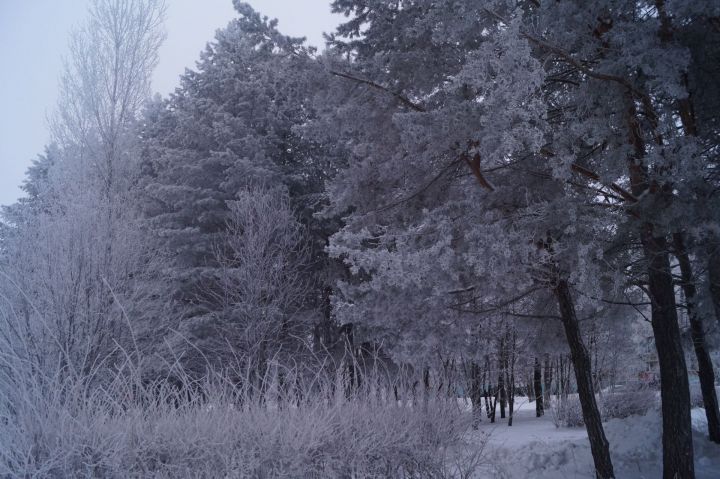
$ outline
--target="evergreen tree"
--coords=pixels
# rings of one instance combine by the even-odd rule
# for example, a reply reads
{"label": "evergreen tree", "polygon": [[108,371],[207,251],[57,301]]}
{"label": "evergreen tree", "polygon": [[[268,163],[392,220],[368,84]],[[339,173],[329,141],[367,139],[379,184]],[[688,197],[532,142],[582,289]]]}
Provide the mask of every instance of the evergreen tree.
{"label": "evergreen tree", "polygon": [[[182,78],[180,87],[166,100],[158,100],[147,108],[142,133],[145,216],[160,249],[167,254],[167,263],[158,274],[167,279],[165,291],[157,306],[158,316],[165,316],[164,331],[156,336],[167,338],[175,352],[185,354],[186,364],[200,373],[207,366],[206,361],[217,363],[213,356],[231,354],[232,344],[218,350],[217,339],[228,325],[227,312],[217,298],[223,272],[215,251],[224,249],[232,210],[229,205],[237,203],[249,191],[284,189],[289,195],[297,220],[305,224],[313,260],[307,271],[311,278],[321,269],[326,222],[316,220],[312,214],[322,205],[324,180],[331,172],[322,147],[295,130],[313,116],[313,95],[317,91],[316,64],[310,60],[302,39],[283,36],[276,29],[276,22],[262,17],[242,2],[235,2],[239,16],[219,32],[203,53],[195,71],[188,70]],[[300,322],[289,329],[306,328],[317,319],[308,312],[318,307],[319,295],[315,288],[302,299],[304,313],[275,320]],[[275,338],[275,350],[291,339],[285,334],[285,339]],[[298,305],[279,306],[285,316]]]}

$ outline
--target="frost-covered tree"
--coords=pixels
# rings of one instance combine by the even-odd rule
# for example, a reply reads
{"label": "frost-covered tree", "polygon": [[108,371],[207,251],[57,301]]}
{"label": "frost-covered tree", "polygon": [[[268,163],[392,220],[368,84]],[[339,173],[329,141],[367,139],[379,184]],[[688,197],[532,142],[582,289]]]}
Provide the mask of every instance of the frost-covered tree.
{"label": "frost-covered tree", "polygon": [[258,388],[262,384],[271,360],[287,361],[289,357],[301,358],[303,339],[316,317],[307,311],[307,299],[313,285],[311,276],[308,238],[305,228],[298,222],[286,192],[258,187],[250,187],[239,192],[236,198],[228,203],[229,210],[226,229],[215,247],[214,259],[219,269],[218,281],[211,283],[209,290],[203,292],[218,306],[213,315],[203,326],[205,330],[198,335],[204,339],[200,345],[210,355],[220,359],[217,363],[242,368],[238,373],[251,376],[245,379]]}
{"label": "frost-covered tree", "polygon": [[[234,2],[239,15],[206,47],[194,71],[188,70],[182,78],[180,87],[166,100],[160,100],[147,107],[143,128],[143,197],[145,216],[159,249],[167,254],[168,262],[159,273],[168,281],[155,309],[164,322],[155,326],[166,331],[156,336],[167,338],[173,350],[180,354],[193,348],[203,337],[204,323],[215,319],[223,307],[216,296],[208,293],[221,282],[223,269],[216,255],[217,247],[223,248],[237,195],[255,189],[257,185],[272,189],[280,187],[287,189],[293,209],[311,236],[312,275],[322,267],[322,249],[325,245],[324,223],[311,216],[322,205],[323,181],[332,171],[322,147],[294,130],[314,115],[312,98],[319,87],[313,72],[316,68],[300,39],[284,36],[277,31],[275,22],[262,17],[243,2]],[[308,291],[303,305],[306,310],[316,308],[320,295],[315,291]],[[201,371],[208,365],[191,360],[193,369]]]}
{"label": "frost-covered tree", "polygon": [[[678,3],[652,2],[600,2],[587,9],[584,4],[542,5],[533,16],[544,29],[539,31],[528,24],[524,36],[556,62],[555,75],[565,86],[571,103],[563,102],[563,124],[574,130],[576,137],[598,149],[581,164],[606,184],[624,185],[625,192],[618,191],[625,214],[619,224],[623,235],[640,246],[637,251],[644,269],[640,283],[651,302],[651,318],[660,366],[664,429],[664,477],[692,476],[693,470],[687,375],[678,325],[677,308],[669,255],[672,236],[688,235],[703,207],[690,185],[702,183],[709,172],[707,151],[698,139],[679,131],[678,126],[686,122],[688,89],[686,79],[690,57],[684,46],[672,40],[670,17],[680,25],[697,25],[704,18],[717,15],[716,8],[703,2]],[[702,329],[692,328],[696,349],[702,357]]]}
{"label": "frost-covered tree", "polygon": [[[326,128],[335,130],[352,152],[350,164],[331,189],[334,209],[345,214],[346,227],[331,240],[331,253],[346,260],[356,277],[342,286],[337,306],[347,320],[362,322],[373,335],[410,341],[411,349],[447,342],[453,331],[467,332],[468,317],[462,323],[455,304],[472,305],[468,312],[481,313],[537,295],[553,293],[571,351],[599,477],[613,475],[593,396],[589,358],[577,317],[598,314],[608,304],[643,291],[648,297],[662,380],[665,476],[693,475],[688,385],[670,259],[670,236],[687,235],[702,209],[697,193],[713,171],[710,151],[698,138],[678,132],[677,124],[685,122],[688,89],[683,79],[689,65],[687,49],[667,37],[668,17],[685,27],[717,15],[706,3],[666,5],[662,2],[545,2],[362,2],[338,0],[333,8],[353,17],[330,39],[337,55],[350,60],[330,67],[346,83],[351,101],[329,118]],[[702,328],[693,328],[697,353],[703,356]],[[712,232],[714,218],[702,228]]]}
{"label": "frost-covered tree", "polygon": [[341,75],[351,90],[360,90],[340,121],[331,116],[354,154],[350,166],[332,187],[334,207],[349,212],[344,229],[332,238],[331,253],[346,260],[358,279],[343,285],[339,309],[347,320],[358,320],[373,334],[398,335],[412,349],[440,344],[453,349],[453,337],[462,339],[472,327],[474,317],[547,293],[554,297],[572,353],[587,426],[599,476],[612,477],[612,468],[593,391],[590,359],[582,339],[571,287],[598,290],[601,276],[593,260],[602,258],[602,249],[591,240],[608,232],[607,222],[594,219],[596,207],[566,184],[571,170],[558,176],[541,154],[550,132],[543,87],[546,74],[521,31],[522,14],[498,27],[496,18],[485,10],[493,3],[453,2],[440,6],[433,2],[417,2],[401,8],[393,2],[377,2],[370,6],[356,2],[335,2],[335,8],[357,17],[337,30],[347,40],[333,39],[336,50],[354,57]]}
{"label": "frost-covered tree", "polygon": [[150,75],[157,61],[157,51],[163,38],[161,27],[165,4],[158,0],[96,0],[90,6],[87,23],[73,34],[70,51],[61,81],[60,97],[52,128],[55,145],[44,159],[29,170],[27,187],[30,197],[7,210],[6,219],[12,224],[7,243],[4,286],[12,298],[5,329],[28,356],[34,354],[51,364],[60,364],[76,375],[86,374],[120,347],[131,347],[128,312],[134,316],[142,312],[142,271],[150,259],[134,206],[132,189],[138,171],[135,122],[141,103],[148,97]]}

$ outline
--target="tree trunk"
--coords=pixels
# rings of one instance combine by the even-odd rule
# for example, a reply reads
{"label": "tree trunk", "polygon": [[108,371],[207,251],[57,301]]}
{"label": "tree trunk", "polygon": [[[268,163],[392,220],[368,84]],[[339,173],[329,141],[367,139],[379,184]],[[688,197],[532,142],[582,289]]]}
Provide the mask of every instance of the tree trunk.
{"label": "tree trunk", "polygon": [[332,295],[333,291],[331,287],[327,286],[322,289],[323,316],[315,326],[314,331],[314,346],[316,351],[321,352],[328,352],[334,348],[338,341],[338,333],[337,329],[333,323],[332,314]]}
{"label": "tree trunk", "polygon": [[499,387],[496,387],[495,390],[494,395],[490,392],[492,388],[492,385],[489,385],[486,398],[489,398],[489,402],[486,400],[486,405],[489,405],[488,410],[488,417],[491,423],[495,423],[496,415],[497,402],[499,395]]}
{"label": "tree trunk", "polygon": [[507,397],[505,383],[505,376],[507,349],[507,332],[504,330],[500,339],[498,366],[498,389],[500,404],[500,415],[501,419],[506,418],[506,409]]}
{"label": "tree trunk", "polygon": [[597,478],[614,478],[613,467],[609,451],[609,444],[605,435],[593,388],[590,358],[582,338],[574,306],[567,281],[563,279],[559,279],[554,291],[558,301],[561,318],[570,350],[574,368],[583,417],[586,426]]}
{"label": "tree trunk", "polygon": [[720,443],[720,412],[715,387],[715,377],[712,362],[706,344],[703,321],[699,314],[696,303],[697,299],[695,281],[691,265],[682,234],[674,233],[673,238],[675,253],[680,265],[682,281],[682,287],[685,295],[693,345],[697,360],[699,377],[705,411],[708,423],[708,431],[710,440],[716,443]]}
{"label": "tree trunk", "polygon": [[[663,424],[663,479],[695,478],[688,376],[678,322],[674,288],[665,234],[657,233],[651,219],[642,219],[639,225],[639,234],[648,271],[648,286],[651,305],[651,321],[659,363]],[[634,155],[628,158],[628,168],[632,194],[636,197],[649,197],[659,203],[653,209],[663,208],[662,202],[670,202],[669,185],[660,185],[652,179],[643,163],[647,148],[642,133],[642,127],[635,104],[635,100],[629,92],[627,101],[629,142],[634,149]],[[651,111],[644,114],[655,114]]]}
{"label": "tree trunk", "polygon": [[430,370],[427,366],[423,371],[423,387],[424,391],[423,396],[423,403],[426,407],[429,400],[430,392]]}
{"label": "tree trunk", "polygon": [[491,420],[490,422],[494,421],[491,414],[490,413],[490,404],[492,401],[490,397],[490,392],[487,388],[482,392],[484,393],[485,401],[485,415]]}
{"label": "tree trunk", "polygon": [[720,245],[716,242],[712,242],[709,247],[708,264],[708,275],[711,297],[714,308],[716,319],[718,322],[718,326],[720,326]]}
{"label": "tree trunk", "polygon": [[535,395],[535,401],[536,417],[540,417],[544,415],[544,401],[542,385],[542,378],[540,362],[537,356],[534,361],[534,382],[533,380]]}
{"label": "tree trunk", "polygon": [[498,400],[500,393],[500,388],[499,385],[496,389],[495,395],[491,398],[491,423],[494,423],[496,419],[496,415]]}
{"label": "tree trunk", "polygon": [[528,400],[528,402],[531,403],[534,401],[534,390],[533,383],[532,378],[531,380],[532,375],[528,375],[525,382],[526,386],[526,392],[525,390]]}
{"label": "tree trunk", "polygon": [[511,363],[509,375],[509,381],[507,381],[508,387],[508,407],[509,411],[508,422],[508,426],[512,426],[513,422],[514,412],[514,404],[515,396],[514,379],[515,381],[514,372],[514,367]]}
{"label": "tree trunk", "polygon": [[509,413],[508,418],[508,426],[512,426],[513,422],[514,413],[515,383],[514,368],[516,360],[516,333],[514,328],[511,334],[511,340],[510,347],[508,351],[507,359],[505,368],[507,375],[505,383],[507,388],[508,406]]}
{"label": "tree trunk", "polygon": [[478,429],[482,414],[482,385],[481,385],[479,368],[478,364],[473,361],[470,365],[470,397],[472,408],[472,429]]}
{"label": "tree trunk", "polygon": [[558,358],[558,362],[557,373],[558,379],[556,383],[556,396],[559,398],[566,399],[569,393],[570,385],[570,364],[565,362],[565,355],[560,355]]}
{"label": "tree trunk", "polygon": [[544,367],[544,404],[546,406],[550,404],[553,372],[552,369],[552,362],[548,355],[545,360]]}
{"label": "tree trunk", "polygon": [[641,237],[645,257],[648,263],[649,292],[651,297],[651,321],[659,363],[663,425],[663,475],[664,479],[685,478],[694,478],[694,466],[692,433],[690,413],[690,398],[687,371],[678,322],[673,281],[669,261],[665,237],[653,237],[651,228],[644,227]]}
{"label": "tree trunk", "polygon": [[559,355],[557,359],[556,375],[555,394],[558,399],[560,398],[563,390],[564,375],[563,359],[563,355]]}
{"label": "tree trunk", "polygon": [[503,374],[505,373],[501,369],[498,379],[498,391],[500,403],[500,418],[506,418],[506,391]]}

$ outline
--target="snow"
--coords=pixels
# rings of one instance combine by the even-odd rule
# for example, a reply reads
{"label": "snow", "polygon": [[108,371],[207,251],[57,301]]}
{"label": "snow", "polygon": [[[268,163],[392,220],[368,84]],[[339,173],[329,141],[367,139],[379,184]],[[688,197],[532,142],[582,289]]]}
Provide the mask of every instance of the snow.
{"label": "snow", "polygon": [[[482,468],[473,476],[477,479],[494,478],[595,478],[588,439],[584,428],[554,427],[551,410],[540,418],[535,418],[535,404],[523,401],[517,404],[512,427],[507,427],[507,419],[498,419],[494,425],[484,418],[477,431],[469,433],[468,441],[477,444],[485,443]],[[661,418],[658,410],[652,410],[647,415],[611,420],[604,423],[607,437],[609,441],[616,477],[634,479],[662,478]],[[697,408],[692,410],[696,471],[697,479],[715,479],[720,477],[720,445],[713,444],[706,437],[706,423],[703,409]]]}

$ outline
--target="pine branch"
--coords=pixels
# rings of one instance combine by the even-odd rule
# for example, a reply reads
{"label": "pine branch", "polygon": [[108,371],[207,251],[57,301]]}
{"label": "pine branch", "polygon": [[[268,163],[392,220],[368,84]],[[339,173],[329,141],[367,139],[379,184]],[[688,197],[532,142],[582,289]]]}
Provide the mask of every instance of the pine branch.
{"label": "pine branch", "polygon": [[367,85],[375,89],[382,91],[391,95],[401,102],[401,103],[415,111],[420,112],[426,112],[426,109],[410,100],[402,94],[393,91],[388,88],[373,81],[351,75],[347,73],[341,72],[334,70],[328,70],[333,75]]}

